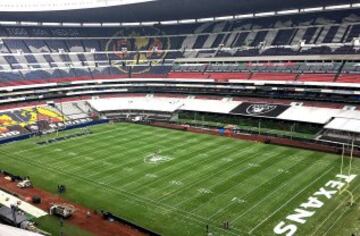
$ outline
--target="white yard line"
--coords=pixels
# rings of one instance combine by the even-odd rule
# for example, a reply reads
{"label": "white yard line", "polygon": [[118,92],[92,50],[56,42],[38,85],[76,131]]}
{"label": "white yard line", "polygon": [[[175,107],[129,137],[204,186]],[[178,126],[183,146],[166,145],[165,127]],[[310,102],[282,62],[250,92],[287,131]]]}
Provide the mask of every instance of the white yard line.
{"label": "white yard line", "polygon": [[273,216],[277,213],[288,204],[301,194],[308,188],[311,186],[324,176],[333,170],[336,167],[332,167],[326,171],[317,178],[315,179],[301,190],[300,192],[295,195],[283,204],[275,211],[266,218],[259,223],[248,232],[250,234],[251,234],[258,228],[271,218]]}
{"label": "white yard line", "polygon": [[[39,145],[35,143],[32,145],[36,145],[36,147],[27,149],[20,150],[22,151],[15,152],[15,154],[20,154],[25,152],[29,152],[29,151],[42,149],[50,146],[46,145]],[[100,132],[93,133],[86,136],[88,138],[92,136],[95,136],[104,134],[112,132],[114,132],[114,129],[112,130],[107,130]],[[83,136],[79,137],[66,140],[61,141],[61,143],[64,143],[68,141],[72,141],[76,139],[83,138],[85,137]],[[57,137],[50,137],[47,139],[55,138]],[[121,128],[119,128],[115,129],[116,130]],[[32,138],[35,139],[36,139],[36,137]],[[81,143],[85,143],[87,142],[83,142]],[[43,138],[45,138],[44,135]],[[41,141],[40,139],[39,141]],[[77,145],[79,145],[78,143]]]}
{"label": "white yard line", "polygon": [[[280,185],[268,194],[267,193],[266,197],[261,200],[261,201],[254,205],[249,209],[231,221],[231,223],[233,223],[242,217],[255,208],[271,196],[275,193],[276,193],[280,192],[278,191],[289,185],[289,182],[284,183],[286,184]],[[298,176],[302,176],[304,174],[301,172],[297,174],[299,175],[294,176],[294,177]],[[314,164],[317,162],[322,163],[322,162],[320,159],[318,162],[317,160]],[[295,164],[296,165],[299,163]],[[328,162],[327,164],[329,164]]]}
{"label": "white yard line", "polygon": [[[249,169],[251,169],[254,167],[249,166],[245,168],[240,171],[233,174],[227,177],[230,178],[231,178],[240,174]],[[192,200],[193,199],[184,199],[186,200],[182,201],[175,205],[176,206],[178,206],[186,202],[188,202]],[[214,186],[219,185],[218,181],[217,183],[213,183],[215,184],[208,186],[207,184],[206,188],[209,189],[213,188]],[[243,163],[255,157],[255,159],[257,154],[253,154],[255,155],[251,155],[251,157],[246,159],[247,160],[243,160],[245,161],[241,163]],[[194,196],[199,196],[202,194],[200,193],[199,193]],[[230,166],[230,168],[233,168],[233,166]],[[220,173],[224,171],[220,170]],[[217,172],[216,172],[217,174],[215,176],[219,173]],[[272,157],[268,158],[271,159],[271,158]],[[266,161],[265,159],[264,161]],[[261,161],[260,163],[262,163]]]}
{"label": "white yard line", "polygon": [[[127,128],[123,126],[119,126],[114,129],[101,131],[97,131],[87,136],[86,137],[90,140],[84,142],[78,143],[74,143],[75,145],[66,146],[69,148],[74,148],[78,146],[81,146],[85,144],[90,144],[98,141],[105,140],[113,139],[113,137],[111,136],[106,136],[103,140],[104,134],[111,133],[115,131],[118,131],[125,130],[129,132],[121,132],[116,133],[118,138],[125,136],[129,134],[134,133],[134,131],[130,130]],[[39,144],[38,147],[20,151],[15,154],[19,154],[21,152],[25,152],[39,149],[49,147],[48,145],[40,146]],[[64,145],[68,142],[73,140],[74,139],[69,139],[67,140],[61,141],[58,146],[60,146],[60,147]],[[155,137],[156,135],[154,132],[150,131],[144,131],[141,133],[142,135],[153,134]]]}
{"label": "white yard line", "polygon": [[[62,157],[62,159],[49,163],[52,164],[59,164],[64,162],[68,162],[70,163],[66,163],[69,165],[65,165],[62,167],[66,168],[71,166],[75,166],[75,168],[69,168],[75,170],[76,170],[76,163],[70,162],[68,161],[70,160],[65,158],[64,160]],[[97,152],[101,152],[100,151],[104,152],[104,149],[112,146],[107,143],[105,143],[105,144],[97,146],[96,145],[97,150],[91,152],[91,155]],[[76,157],[76,159],[79,160],[79,157],[85,156],[90,154],[84,152],[81,154],[76,155]],[[88,145],[99,142],[99,141],[97,138],[96,140],[92,140],[92,142],[87,142]],[[125,143],[122,143],[122,145],[124,145],[132,141],[137,139],[139,137],[134,137],[134,138]],[[103,139],[101,139],[101,143],[102,143],[107,140],[114,139],[110,137]],[[146,138],[152,138],[152,135],[147,135],[149,136],[143,137]],[[75,147],[73,146],[69,148],[66,149],[71,150]],[[90,166],[92,164],[91,161],[89,162]],[[130,152],[131,152],[131,150],[130,150],[125,153]],[[83,160],[80,160],[80,162],[83,162]],[[81,145],[82,147],[82,144],[79,144],[79,146]],[[70,158],[70,159],[75,158],[75,157]],[[100,159],[103,160],[105,159]]]}
{"label": "white yard line", "polygon": [[[316,235],[314,234],[318,232],[317,231],[321,228],[323,224],[325,224],[336,211],[347,201],[349,200],[347,199],[346,199],[343,201],[327,215],[327,216],[316,228],[312,233],[311,236]],[[357,187],[352,190],[353,191],[354,191],[360,187],[360,185],[357,186]],[[334,226],[336,222],[332,222],[332,224],[331,229]],[[345,210],[342,215],[343,216],[346,212]],[[329,228],[327,232],[331,230]],[[339,219],[335,220],[338,221],[338,220]]]}
{"label": "white yard line", "polygon": [[[216,215],[222,212],[230,206],[236,203],[232,202],[231,202],[225,206],[224,207],[219,209],[209,217],[207,218],[210,220]],[[211,200],[213,200],[216,199],[223,195],[226,195],[227,193],[232,191],[232,190],[240,185],[244,185],[243,184],[242,182],[237,183],[239,184],[234,185],[231,187],[226,191],[220,194],[217,194],[215,198]],[[253,192],[259,188],[255,188],[249,192],[248,192],[241,197],[243,200],[243,197]],[[207,202],[205,203],[200,205],[196,208],[191,211],[193,212],[204,206]],[[278,175],[265,182],[262,184],[265,184],[269,182],[274,178],[278,176]],[[261,172],[267,169],[272,167],[270,166],[268,166],[261,171]],[[273,157],[278,156],[276,155],[269,157],[270,160]],[[297,154],[295,154],[291,156],[295,156]],[[246,169],[250,169],[252,167],[250,167]],[[299,164],[297,163],[293,165],[296,166],[294,165]],[[279,176],[281,174],[280,172]],[[260,188],[262,187],[258,187]],[[238,197],[237,195],[236,197]]]}
{"label": "white yard line", "polygon": [[[99,166],[99,167],[90,170],[96,170],[100,168],[103,168],[103,162],[108,160],[110,161],[115,158],[111,155],[110,154],[108,158],[103,158],[93,161],[89,161],[89,164],[85,164],[85,166],[90,166],[92,165]],[[125,166],[129,164],[134,163],[140,161],[137,159],[129,159],[126,163],[122,163],[122,165],[121,166],[117,166],[115,169],[124,167]],[[134,151],[130,149],[126,150],[128,151],[124,151],[123,150],[122,155],[129,154]],[[84,165],[80,165],[80,166],[73,168],[72,168],[69,170],[84,169]],[[145,147],[151,147],[155,145],[151,143],[147,145],[143,145],[142,148]],[[86,177],[90,177],[93,176],[98,175],[98,173],[97,173],[86,176]],[[82,155],[81,154],[77,156],[83,156],[87,155],[86,153]],[[144,151],[143,154],[145,154],[149,151]],[[110,152],[104,152],[104,155],[107,155],[105,154]],[[72,164],[68,166],[73,166],[74,164],[73,162]],[[106,169],[105,172],[106,172],[110,169]],[[152,138],[150,135],[149,138]],[[165,140],[164,143],[166,142]]]}
{"label": "white yard line", "polygon": [[[74,177],[74,179],[78,179],[95,184],[104,188],[108,189],[106,190],[114,192],[123,196],[129,201],[133,202],[133,201],[142,203],[142,204],[146,205],[150,204],[156,208],[161,208],[166,211],[181,213],[181,214],[177,215],[191,220],[199,222],[204,225],[208,223],[206,219],[202,217],[169,205],[164,204],[160,204],[151,199],[128,192],[124,190],[115,188],[106,184],[100,183],[83,177],[78,175],[65,172],[62,168],[58,168],[53,166],[49,167],[50,166],[45,166],[41,163],[37,161],[23,160],[30,165],[34,165],[40,168],[46,169],[49,171],[56,171],[61,174],[69,177]],[[223,231],[229,234],[234,235],[238,235],[239,230],[235,228],[231,231],[225,230],[218,226],[212,225],[214,227],[218,230]],[[22,159],[20,155],[16,155],[18,159]]]}
{"label": "white yard line", "polygon": [[[155,147],[161,143],[167,144],[165,143],[169,140],[167,138],[167,141],[165,140],[161,142],[157,143],[150,143],[147,145],[143,145],[141,149],[141,150],[145,150],[141,152],[130,150],[122,152],[122,155],[129,154],[133,152],[136,152],[137,155],[142,154],[140,155],[145,155],[149,153],[150,151],[150,149],[156,149],[153,147]],[[127,161],[120,166],[117,166],[117,168],[122,168],[130,164],[134,163],[139,162],[140,159],[128,159],[128,161]],[[184,143],[183,143],[178,147],[186,145],[189,143],[191,143],[191,140],[189,140]],[[165,149],[162,149],[163,152],[165,150],[165,152],[170,151],[174,148],[172,146],[171,148]],[[115,157],[111,156],[109,159],[110,160],[111,160]],[[101,162],[105,159],[102,159],[98,161]],[[178,137],[176,140],[177,140],[183,137]],[[106,169],[104,172],[108,172]],[[149,148],[144,148],[144,147],[148,147]],[[106,160],[108,160],[107,158]]]}
{"label": "white yard line", "polygon": [[[217,171],[216,171],[214,175],[212,175],[208,178],[203,178],[190,184],[191,185],[186,185],[185,188],[180,189],[175,191],[172,193],[170,194],[172,195],[175,193],[180,192],[178,191],[182,192],[186,189],[188,189],[192,187],[193,185],[206,181],[211,178],[213,178],[220,173],[223,173],[229,169],[233,168],[234,166],[232,165],[225,169],[220,169]],[[249,156],[245,158],[240,158],[239,163],[238,161],[237,165],[241,165],[254,158],[255,158],[255,154],[254,154],[249,157]],[[257,149],[253,146],[248,146],[250,147],[246,147],[242,150],[236,153],[251,153],[251,151]],[[170,196],[170,195],[160,198],[162,199],[159,200],[163,200],[163,198],[166,198]],[[183,201],[179,203],[182,203],[187,201],[190,199],[187,199]],[[233,175],[239,174],[238,172]],[[207,188],[209,187],[208,185]],[[246,169],[248,169],[247,167]],[[232,174],[231,176],[233,176]]]}
{"label": "white yard line", "polygon": [[[199,174],[199,170],[196,170],[195,173],[186,175],[185,177],[176,180],[183,182],[188,179],[192,179],[193,178]],[[207,156],[198,158],[202,160],[192,164],[196,164],[198,165],[204,162],[210,161],[211,157],[208,156],[209,151],[208,153],[207,151]],[[218,146],[212,149],[212,151],[217,150],[217,151],[213,153],[223,152],[220,154],[225,154],[224,150],[223,150],[225,146],[222,146],[218,145]],[[169,188],[169,186],[168,185],[161,188],[159,188],[155,191],[151,192],[151,194],[155,194]],[[182,174],[185,172],[183,171],[180,172],[170,173],[168,175],[162,176],[160,177],[168,179],[172,174]],[[215,168],[214,167],[208,163],[209,164],[206,168],[202,168],[201,171],[205,171],[211,168]],[[199,153],[199,154],[193,156],[191,152],[185,155],[188,155],[194,157],[203,155],[203,153]],[[174,191],[168,194],[168,195],[174,192],[182,191],[184,189],[178,189]],[[218,161],[220,162],[224,162],[220,159],[215,159],[214,162]],[[233,152],[233,150],[228,148],[228,152]],[[191,185],[196,184],[194,183],[198,181],[196,181],[190,184]],[[189,160],[185,162],[187,163],[191,160],[189,158]],[[165,195],[158,200],[160,201]],[[190,187],[186,184],[186,188]],[[205,179],[200,179],[201,182]],[[154,184],[154,182],[150,183],[148,184]],[[222,169],[223,172],[226,169]],[[210,143],[209,146],[211,146]],[[211,158],[214,159],[214,158],[215,157]],[[161,180],[162,179],[158,180],[161,181]]]}
{"label": "white yard line", "polygon": [[[111,191],[124,195],[128,200],[129,201],[136,200],[134,201],[140,202],[139,201],[144,203],[154,205],[161,208],[165,209],[165,211],[178,212],[182,212],[186,214],[187,215],[181,215],[181,217],[199,222],[204,223],[208,222],[208,219],[206,219],[201,216],[195,214],[191,212],[172,206],[164,204],[163,203],[159,204],[161,202],[159,201],[157,202],[148,198],[140,196],[136,196],[136,194],[129,192],[126,191],[122,189],[119,189],[113,186],[99,182],[97,178],[96,181],[91,180],[88,175],[87,177],[83,177],[82,179],[97,183],[98,185],[102,185],[104,187],[110,187]],[[264,220],[257,225],[249,232],[250,234],[259,227],[290,202],[309,187],[330,171],[334,169],[334,167],[328,170],[316,179],[294,196]],[[91,161],[90,165],[88,164],[75,167],[73,170],[83,169],[87,166],[91,166],[94,164],[96,165],[107,160],[111,160],[113,157],[111,158],[103,158],[98,161]],[[163,135],[158,136],[160,137],[164,137],[168,138],[163,142],[165,143],[167,142],[171,139],[166,137],[169,135],[167,134]],[[123,167],[134,162],[134,160],[130,159],[129,159]],[[229,233],[233,235],[239,235],[234,232],[229,231],[225,231],[223,232]],[[153,146],[158,144],[156,143],[154,144],[142,145],[142,147],[147,146]],[[102,177],[105,179],[107,179],[116,174],[114,173],[109,176]],[[93,138],[89,144],[93,143],[97,143],[96,142]],[[170,138],[173,140],[178,140],[180,136],[176,138]],[[37,148],[31,148],[33,149],[24,150],[24,152],[32,150]],[[105,170],[105,172],[109,172],[112,168]],[[179,146],[174,147],[174,146],[170,148],[168,149],[170,150],[175,148]],[[156,134],[156,132],[149,132],[149,134]],[[124,152],[125,154],[130,153],[132,152],[130,151],[126,152]],[[101,133],[94,133],[96,134],[100,136],[101,136]],[[61,169],[57,170],[63,173],[64,173]],[[187,160],[182,163],[186,163],[190,160]],[[114,128],[112,130],[108,132],[114,132]],[[208,178],[205,178],[200,181],[203,181],[207,179]],[[67,160],[62,160],[59,162],[65,161],[69,161]],[[133,181],[131,183],[139,181],[137,180]],[[120,168],[118,165],[115,169]],[[122,132],[120,137],[124,135]],[[79,144],[75,145],[73,146],[75,147],[79,145]],[[77,175],[71,174],[69,175],[75,176]],[[237,217],[234,221],[238,219],[240,217]],[[234,228],[235,230],[239,231],[241,231],[235,228]],[[77,157],[81,156],[83,155],[77,155]],[[188,177],[188,176],[184,178],[185,179],[189,178]],[[157,194],[158,191],[153,192]],[[261,199],[263,200],[259,203],[257,205],[261,203],[264,199]],[[219,228],[221,231],[221,227],[216,227]],[[113,139],[115,137],[109,137]],[[81,143],[82,146],[85,143]],[[265,199],[268,197],[270,197],[268,195]],[[248,209],[246,212],[250,211]],[[96,152],[96,150],[93,152],[92,153]],[[73,163],[70,165],[74,165]],[[68,174],[65,173],[66,176]],[[275,178],[274,176],[272,179]],[[178,203],[177,205],[174,206],[178,206]],[[188,187],[188,185],[185,186]],[[108,145],[104,146],[105,147]],[[250,157],[249,160],[251,159]],[[56,169],[58,168],[53,168]],[[128,184],[124,185],[125,186]],[[284,187],[283,185],[282,188]],[[132,196],[134,197],[129,197]],[[193,217],[188,217],[191,216]]]}
{"label": "white yard line", "polygon": [[[183,164],[186,166],[193,161],[196,156],[200,155],[202,154],[200,154],[192,156],[190,159],[184,160],[181,163],[182,166]],[[121,186],[122,188],[126,188],[127,186],[135,184],[133,183],[138,181],[139,180],[135,180],[130,182],[129,182],[126,184]],[[193,151],[193,153],[201,151],[204,149],[205,149],[210,147],[206,147],[202,146],[200,148]],[[161,170],[161,172],[167,172],[168,169],[173,168],[173,166],[168,166],[168,167]],[[154,184],[154,181],[151,182],[146,184],[141,184],[142,189],[143,188],[150,184]],[[163,178],[168,176],[169,175],[173,174],[173,172],[172,172],[167,175],[160,176]],[[170,151],[176,148],[173,147],[171,147],[166,150],[168,151]],[[183,157],[181,156],[187,156],[191,154],[187,153],[179,156]],[[214,141],[210,141],[212,142],[208,142],[208,145],[211,146]],[[179,147],[186,146],[186,143],[185,145],[181,144],[183,145],[179,145]]]}
{"label": "white yard line", "polygon": [[331,225],[323,235],[323,236],[327,236],[329,231],[335,226],[340,219],[342,219],[345,214],[346,212],[347,214],[347,210],[346,210],[342,212],[341,215],[338,216],[335,221],[333,221]]}
{"label": "white yard line", "polygon": [[[151,205],[156,207],[157,208],[161,208],[166,211],[182,213],[180,216],[190,220],[199,222],[203,224],[207,224],[208,223],[207,219],[203,218],[203,217],[184,210],[177,208],[176,207],[164,204],[159,204],[157,203],[153,200],[145,197],[139,196],[133,193],[123,190],[115,188],[113,186],[95,181],[90,180],[90,182],[94,183],[103,187],[107,187],[107,190],[110,191],[114,192],[123,196],[127,198],[129,200],[127,201],[135,202],[133,201],[139,202],[145,205],[147,204],[151,204]],[[230,234],[235,235],[239,235],[237,233],[222,229],[221,227],[216,226],[217,228],[218,229]],[[77,175],[70,175],[76,178],[79,178]],[[81,178],[87,182],[89,181],[89,180],[85,178]],[[239,231],[241,231],[240,230],[233,227],[234,230]],[[66,175],[68,175],[64,172],[60,172]],[[188,217],[191,216],[193,217]]]}

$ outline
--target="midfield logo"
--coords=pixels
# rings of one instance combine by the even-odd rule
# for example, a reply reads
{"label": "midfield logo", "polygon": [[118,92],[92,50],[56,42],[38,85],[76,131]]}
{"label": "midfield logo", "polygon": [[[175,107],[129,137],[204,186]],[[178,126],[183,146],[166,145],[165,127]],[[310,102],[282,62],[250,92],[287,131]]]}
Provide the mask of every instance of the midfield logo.
{"label": "midfield logo", "polygon": [[350,175],[350,176],[338,174],[336,177],[338,179],[328,181],[325,185],[325,187],[322,187],[310,197],[308,198],[307,202],[302,203],[299,207],[294,210],[294,212],[286,217],[286,221],[281,221],[273,230],[275,234],[279,235],[294,236],[298,228],[298,224],[305,224],[309,218],[313,216],[316,212],[316,211],[324,206],[325,202],[330,200],[348,184],[353,181],[356,175]]}
{"label": "midfield logo", "polygon": [[252,104],[246,109],[246,113],[250,115],[260,115],[270,113],[270,112],[275,110],[278,106],[277,105],[263,104]]}

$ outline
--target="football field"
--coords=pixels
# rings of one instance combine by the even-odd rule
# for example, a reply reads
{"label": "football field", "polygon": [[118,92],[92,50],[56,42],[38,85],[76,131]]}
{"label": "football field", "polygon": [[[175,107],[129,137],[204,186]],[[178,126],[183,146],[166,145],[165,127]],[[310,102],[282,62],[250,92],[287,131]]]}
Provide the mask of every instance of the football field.
{"label": "football field", "polygon": [[[288,233],[296,227],[296,235],[316,236],[321,235],[350,235],[354,232],[360,232],[360,175],[351,180],[336,175],[340,173],[341,158],[337,155],[219,137],[132,124],[119,123],[100,125],[88,128],[93,133],[43,145],[37,144],[54,136],[37,137],[16,143],[0,145],[0,169],[5,169],[19,175],[30,176],[36,186],[55,193],[57,184],[64,184],[67,188],[66,198],[94,209],[103,209],[114,213],[134,223],[150,229],[162,235],[175,236],[188,236],[206,235],[206,224],[213,235],[275,235],[274,228],[283,222],[283,227],[293,225],[281,235]],[[354,175],[360,174],[360,161],[354,158],[350,172]],[[82,132],[78,129],[59,133],[60,137],[68,137],[72,134]],[[344,161],[344,174],[348,175],[349,167],[349,158]],[[229,229],[223,228],[224,222],[228,222]],[[355,203],[350,205],[351,194]],[[310,204],[306,204],[309,198],[313,199]],[[304,213],[300,218],[299,208]]]}

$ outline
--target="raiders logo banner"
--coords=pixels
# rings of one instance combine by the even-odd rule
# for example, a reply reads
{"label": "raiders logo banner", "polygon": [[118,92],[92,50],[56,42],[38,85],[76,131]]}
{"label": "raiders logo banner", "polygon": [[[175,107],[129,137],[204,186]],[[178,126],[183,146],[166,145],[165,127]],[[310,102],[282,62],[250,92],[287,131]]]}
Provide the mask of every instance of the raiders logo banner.
{"label": "raiders logo banner", "polygon": [[242,103],[229,113],[238,114],[249,116],[268,117],[274,117],[274,118],[278,116],[290,107],[290,106],[274,104],[254,103]]}

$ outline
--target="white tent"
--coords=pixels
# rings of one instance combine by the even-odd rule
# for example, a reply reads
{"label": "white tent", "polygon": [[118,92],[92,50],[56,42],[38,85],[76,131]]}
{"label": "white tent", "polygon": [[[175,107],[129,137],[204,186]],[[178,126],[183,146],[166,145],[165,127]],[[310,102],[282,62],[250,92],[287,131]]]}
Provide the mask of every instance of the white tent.
{"label": "white tent", "polygon": [[35,233],[28,231],[13,227],[2,224],[0,224],[0,236],[42,236],[41,234]]}
{"label": "white tent", "polygon": [[339,118],[335,118],[324,127],[327,129],[329,129],[343,131],[355,133],[360,133],[360,120],[358,119]]}

